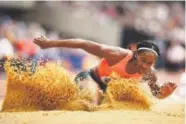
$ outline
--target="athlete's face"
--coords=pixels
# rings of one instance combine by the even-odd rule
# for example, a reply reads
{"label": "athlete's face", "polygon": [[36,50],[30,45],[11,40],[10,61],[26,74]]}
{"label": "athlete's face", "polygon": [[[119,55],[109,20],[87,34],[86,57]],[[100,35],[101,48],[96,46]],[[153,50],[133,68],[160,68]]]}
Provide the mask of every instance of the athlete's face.
{"label": "athlete's face", "polygon": [[155,62],[157,57],[156,56],[153,52],[149,51],[142,51],[144,52],[139,52],[137,56],[137,58],[139,69],[140,74],[144,74],[145,73],[150,69],[151,69],[152,66]]}

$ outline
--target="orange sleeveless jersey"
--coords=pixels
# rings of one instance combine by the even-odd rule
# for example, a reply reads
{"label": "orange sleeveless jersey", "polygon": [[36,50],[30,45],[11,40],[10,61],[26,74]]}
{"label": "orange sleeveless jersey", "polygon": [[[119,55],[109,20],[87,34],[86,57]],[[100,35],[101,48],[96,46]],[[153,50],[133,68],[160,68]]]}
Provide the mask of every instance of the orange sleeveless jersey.
{"label": "orange sleeveless jersey", "polygon": [[129,51],[128,55],[118,63],[110,67],[106,59],[103,58],[98,66],[98,73],[100,77],[107,76],[111,74],[113,72],[114,72],[120,75],[121,77],[126,78],[140,78],[141,76],[141,75],[137,73],[133,74],[128,74],[126,71],[126,66],[128,62],[132,57],[133,56],[133,52],[131,51]]}

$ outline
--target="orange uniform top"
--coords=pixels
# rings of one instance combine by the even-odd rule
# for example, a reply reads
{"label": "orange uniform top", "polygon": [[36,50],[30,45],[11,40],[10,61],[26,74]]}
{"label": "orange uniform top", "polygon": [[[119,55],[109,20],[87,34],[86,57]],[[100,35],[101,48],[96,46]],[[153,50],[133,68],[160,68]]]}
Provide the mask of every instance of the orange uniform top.
{"label": "orange uniform top", "polygon": [[126,66],[128,62],[132,57],[133,56],[133,52],[131,51],[129,51],[128,55],[118,63],[110,67],[106,59],[103,58],[98,66],[98,73],[100,77],[104,76],[108,76],[109,75],[113,72],[117,73],[119,75],[124,78],[140,78],[141,76],[141,75],[137,73],[133,74],[128,74],[126,71]]}

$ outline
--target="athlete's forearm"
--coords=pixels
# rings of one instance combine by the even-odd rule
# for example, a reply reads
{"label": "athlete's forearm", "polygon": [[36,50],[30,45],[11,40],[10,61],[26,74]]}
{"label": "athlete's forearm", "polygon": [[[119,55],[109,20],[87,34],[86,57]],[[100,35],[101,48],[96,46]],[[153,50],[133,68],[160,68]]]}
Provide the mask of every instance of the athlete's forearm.
{"label": "athlete's forearm", "polygon": [[151,91],[154,96],[159,99],[163,99],[167,97],[172,94],[172,93],[175,89],[177,86],[175,84],[171,83],[167,83],[161,86],[162,87],[159,86],[154,82],[150,83],[149,82],[150,89],[151,87]]}
{"label": "athlete's forearm", "polygon": [[160,91],[160,87],[154,82],[150,81],[148,84],[150,88],[153,95],[154,96],[157,98],[160,98],[161,94]]}
{"label": "athlete's forearm", "polygon": [[102,45],[98,43],[92,41],[80,39],[66,39],[62,40],[57,40],[48,42],[48,46],[53,47],[60,47],[73,48],[82,49],[91,54],[95,55],[99,57],[102,57],[102,53],[101,51]]}
{"label": "athlete's forearm", "polygon": [[155,96],[157,98],[161,99],[166,97],[166,96],[162,91],[162,87],[158,86],[157,81],[157,74],[156,70],[152,68],[152,70],[148,72],[148,73],[144,75],[143,80],[143,81],[147,81],[151,91],[154,97]]}
{"label": "athlete's forearm", "polygon": [[74,39],[65,39],[63,40],[51,40],[48,42],[47,43],[48,47],[59,47],[74,48],[78,48],[82,49],[84,47],[85,41],[84,40]]}

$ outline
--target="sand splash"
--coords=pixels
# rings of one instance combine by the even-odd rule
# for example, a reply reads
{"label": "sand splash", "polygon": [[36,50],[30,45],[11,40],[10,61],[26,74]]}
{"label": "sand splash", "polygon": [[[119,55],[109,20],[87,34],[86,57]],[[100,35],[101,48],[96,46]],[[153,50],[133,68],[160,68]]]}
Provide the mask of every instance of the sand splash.
{"label": "sand splash", "polygon": [[98,106],[93,106],[90,102],[92,96],[90,95],[89,91],[80,91],[77,85],[74,83],[69,74],[64,68],[59,65],[55,63],[48,63],[43,66],[37,66],[35,72],[28,71],[30,66],[27,66],[20,71],[20,67],[12,66],[12,61],[7,61],[5,65],[5,69],[8,77],[7,80],[6,93],[5,97],[3,101],[2,110],[3,112],[22,111],[28,111],[51,110],[80,110],[91,111],[107,109],[131,109],[146,110],[150,109],[152,102],[149,95],[139,84],[139,80],[129,79],[123,79],[113,75],[114,79],[108,84],[108,88],[105,94],[104,93],[104,98],[102,104]]}

